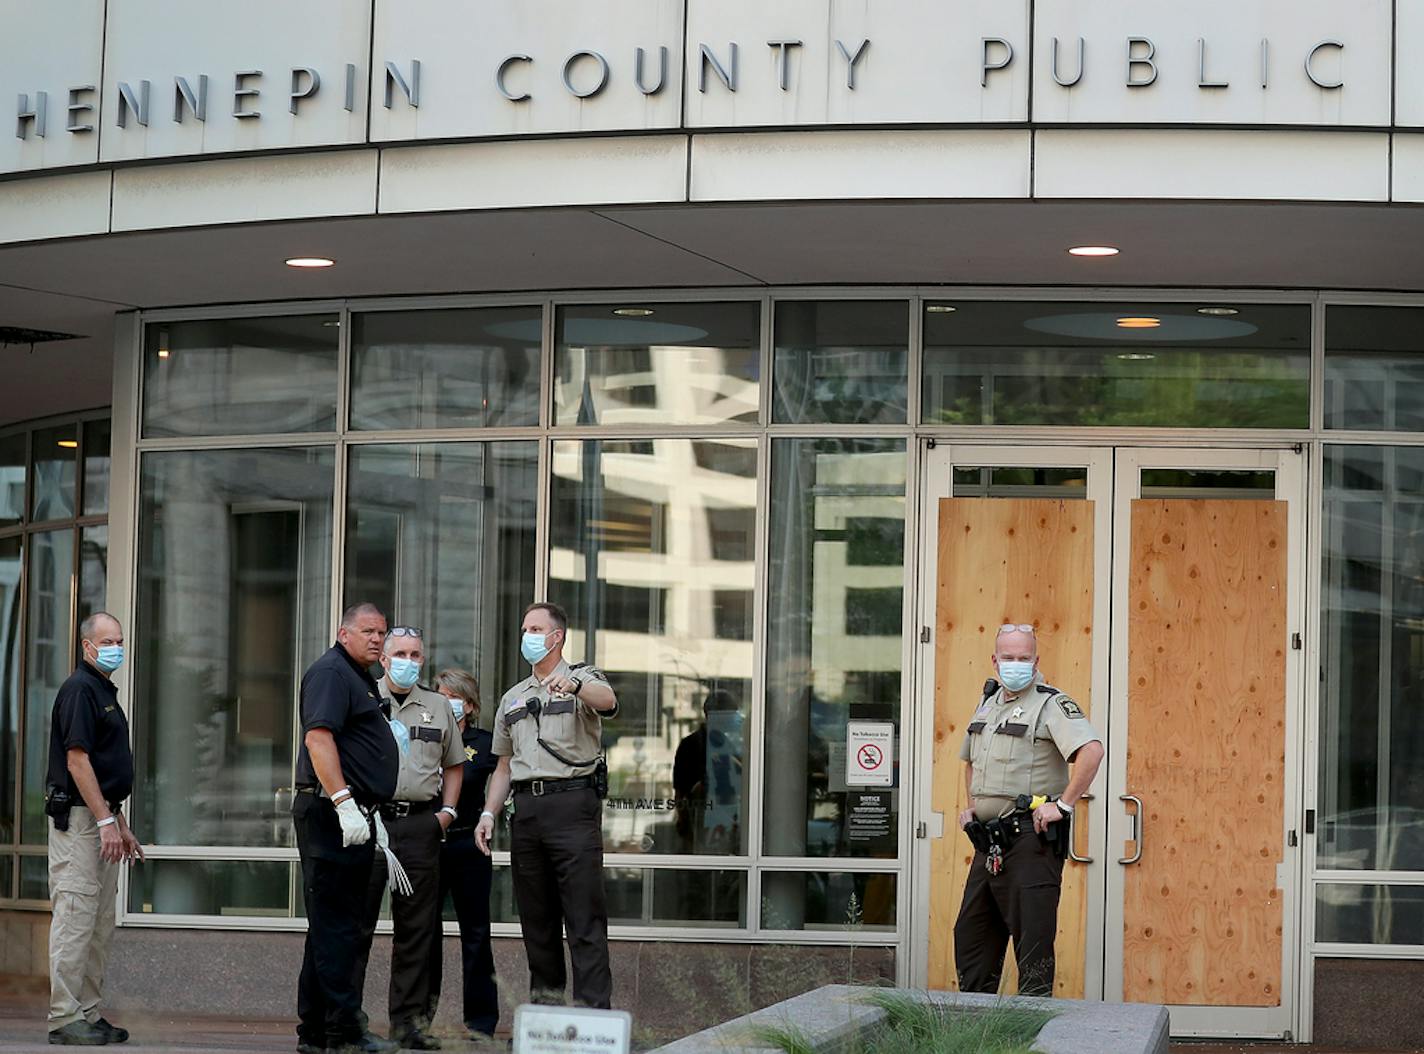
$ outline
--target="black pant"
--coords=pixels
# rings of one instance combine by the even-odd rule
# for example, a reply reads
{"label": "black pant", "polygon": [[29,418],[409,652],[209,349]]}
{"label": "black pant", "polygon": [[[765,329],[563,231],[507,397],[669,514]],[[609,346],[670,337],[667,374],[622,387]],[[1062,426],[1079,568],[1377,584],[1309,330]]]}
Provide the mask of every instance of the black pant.
{"label": "black pant", "polygon": [[335,1047],[359,1039],[362,1033],[361,986],[352,982],[350,963],[358,957],[364,961],[369,952],[370,937],[362,928],[363,901],[373,867],[373,845],[343,847],[341,829],[333,806],[328,801],[306,793],[295,795],[293,817],[303,874],[303,893],[308,925],[298,992],[298,1040],[319,1047]]}
{"label": "black pant", "polygon": [[572,963],[574,1004],[609,1009],[612,985],[607,942],[607,915],[602,868],[602,805],[593,788],[536,796],[530,791],[516,792],[511,830],[511,859],[515,892],[530,971],[531,1000],[536,1003],[562,1003],[566,979],[561,929],[566,930]]}
{"label": "black pant", "polygon": [[[433,945],[437,949],[442,938],[439,911],[439,865],[442,830],[434,812],[428,811],[397,818],[383,818],[391,847],[411,881],[412,894],[391,893],[393,935],[389,993],[389,1017],[392,1037],[402,1037],[413,1031],[425,1031],[429,1026],[428,1009],[432,1003],[430,965]],[[363,952],[353,961],[353,979],[358,992],[364,988],[370,949],[388,877],[384,853],[378,852],[364,894],[362,930],[365,940]]]}
{"label": "black pant", "polygon": [[1012,937],[1018,969],[1020,994],[1051,996],[1055,972],[1054,944],[1064,861],[1041,843],[1033,832],[1018,837],[1005,854],[1000,874],[990,875],[985,866],[986,854],[975,853],[954,932],[956,967],[960,991],[991,993],[998,991],[1008,941]]}
{"label": "black pant", "polygon": [[[463,1021],[467,1028],[490,1036],[494,1034],[499,1019],[499,1003],[490,932],[490,896],[492,880],[492,860],[477,849],[471,828],[451,829],[442,850],[439,873],[438,913],[442,914],[447,894],[452,898],[459,925],[462,963]],[[441,989],[443,962],[441,943],[432,945],[431,973],[431,999],[427,1017],[434,1018]]]}

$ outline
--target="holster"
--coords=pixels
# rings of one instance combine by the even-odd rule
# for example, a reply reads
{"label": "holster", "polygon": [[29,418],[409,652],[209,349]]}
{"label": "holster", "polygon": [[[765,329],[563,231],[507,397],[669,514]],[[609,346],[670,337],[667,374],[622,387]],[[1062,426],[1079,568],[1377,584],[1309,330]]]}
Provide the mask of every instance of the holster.
{"label": "holster", "polygon": [[62,832],[69,830],[69,814],[75,802],[65,789],[50,787],[46,790],[44,809],[45,813],[52,818],[56,830]]}
{"label": "holster", "polygon": [[990,850],[992,842],[985,823],[976,818],[964,827],[964,831],[977,852],[986,853]]}
{"label": "holster", "polygon": [[1071,828],[1072,820],[1071,815],[1066,815],[1060,821],[1050,824],[1045,832],[1039,835],[1041,841],[1058,859],[1066,859],[1068,855],[1072,836]]}
{"label": "holster", "polygon": [[597,797],[601,800],[606,800],[609,790],[609,782],[607,762],[605,755],[599,755],[592,776],[594,787]]}

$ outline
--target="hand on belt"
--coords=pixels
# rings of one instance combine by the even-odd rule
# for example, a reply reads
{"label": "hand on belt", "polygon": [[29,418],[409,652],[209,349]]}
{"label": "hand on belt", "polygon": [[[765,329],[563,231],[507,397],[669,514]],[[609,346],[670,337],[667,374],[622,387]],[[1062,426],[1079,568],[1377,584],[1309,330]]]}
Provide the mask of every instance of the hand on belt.
{"label": "hand on belt", "polygon": [[379,811],[384,818],[402,818],[411,815],[434,811],[436,807],[435,799],[419,802],[403,801],[392,801],[379,804]]}
{"label": "hand on belt", "polygon": [[593,779],[589,775],[569,778],[551,779],[517,780],[511,783],[515,793],[528,792],[537,797],[548,794],[595,787]]}

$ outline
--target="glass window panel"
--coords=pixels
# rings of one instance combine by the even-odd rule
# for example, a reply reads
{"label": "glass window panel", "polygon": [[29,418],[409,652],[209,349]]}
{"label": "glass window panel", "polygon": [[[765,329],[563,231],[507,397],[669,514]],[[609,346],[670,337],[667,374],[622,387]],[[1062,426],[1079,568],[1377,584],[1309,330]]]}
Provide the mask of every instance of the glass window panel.
{"label": "glass window panel", "polygon": [[[698,451],[707,445],[755,450],[755,440],[705,441],[657,439],[633,447],[619,442],[569,441],[554,443],[549,596],[570,612],[570,657],[589,659],[607,672],[620,701],[620,714],[603,726],[612,788],[605,809],[605,845],[610,851],[714,854],[745,853],[745,729],[753,664],[753,605],[746,600],[755,588],[754,533],[758,481]],[[738,515],[708,515],[731,510]]]}
{"label": "glass window panel", "polygon": [[904,301],[794,301],[775,304],[773,420],[780,423],[903,423],[907,422],[909,311]]}
{"label": "glass window panel", "polygon": [[26,509],[26,468],[28,435],[22,432],[0,437],[0,527],[11,526],[22,522]]}
{"label": "glass window panel", "polygon": [[729,928],[744,928],[746,924],[746,872],[735,870],[693,870],[611,867],[604,870],[609,925]]}
{"label": "glass window panel", "polygon": [[[850,721],[887,721],[899,727],[903,636],[902,593],[904,582],[903,530],[906,495],[906,446],[902,440],[786,439],[773,442],[768,631],[766,748],[778,761],[766,771],[765,852],[780,856],[895,856],[897,851],[898,790],[866,796],[870,788],[848,788],[845,781],[847,725]],[[880,544],[875,563],[855,564],[850,555],[858,526],[868,520],[879,521]],[[893,561],[888,550],[897,536],[899,548]],[[876,820],[868,829],[862,821],[867,816]]]}
{"label": "glass window panel", "polygon": [[235,916],[291,918],[304,913],[297,911],[302,893],[299,863],[284,861],[148,860],[140,867],[130,868],[129,911],[138,914]]}
{"label": "glass window panel", "polygon": [[75,618],[76,626],[90,615],[107,609],[108,526],[95,526],[81,528],[80,567],[78,590],[78,609]]}
{"label": "glass window panel", "polygon": [[31,520],[38,522],[68,518],[74,516],[78,436],[78,425],[70,424],[39,430],[33,433],[33,491]]}
{"label": "glass window panel", "polygon": [[13,844],[18,841],[15,823],[16,809],[16,783],[20,753],[20,653],[22,633],[21,616],[22,541],[17,537],[0,539],[0,845]]}
{"label": "glass window panel", "polygon": [[764,872],[762,876],[761,924],[764,929],[778,930],[837,931],[848,933],[893,932],[896,924],[896,874],[828,872]]}
{"label": "glass window panel", "polygon": [[47,828],[43,811],[44,786],[48,764],[50,713],[59,687],[73,671],[71,592],[74,569],[74,531],[70,529],[30,534],[25,676],[26,688],[22,817],[22,841],[27,844],[46,844]]}
{"label": "glass window panel", "polygon": [[703,424],[757,421],[759,409],[760,337],[760,304],[753,302],[674,303],[627,306],[618,304],[559,308],[557,316],[554,407],[556,424]]}
{"label": "glass window panel", "polygon": [[1084,499],[1086,495],[1087,471],[1085,467],[986,467],[957,467],[953,469],[952,493],[954,497],[1035,498]]}
{"label": "glass window panel", "polygon": [[135,827],[157,844],[286,846],[293,843],[289,812],[295,749],[296,702],[301,673],[330,643],[333,454],[329,448],[148,452],[141,461],[135,626],[131,630],[135,706],[132,719],[136,769]]}
{"label": "glass window panel", "polygon": [[48,878],[48,861],[47,856],[24,855],[19,857],[19,885],[18,896],[20,900],[43,901],[49,899]]}
{"label": "glass window panel", "polygon": [[351,423],[352,429],[398,429],[538,425],[543,311],[537,306],[402,312],[377,312],[353,316]]}
{"label": "glass window panel", "polygon": [[1324,501],[1322,592],[1324,681],[1321,704],[1319,819],[1317,834],[1317,866],[1323,869],[1424,870],[1424,710],[1418,705],[1424,686],[1424,583],[1419,574],[1424,552],[1424,448],[1352,448],[1327,446]]}
{"label": "glass window panel", "polygon": [[923,420],[930,424],[1021,424],[1156,427],[1307,428],[1308,422],[1310,311],[1307,305],[1222,305],[1041,302],[1005,303],[960,302],[950,311],[927,309],[924,319]]}
{"label": "glass window panel", "polygon": [[8,900],[15,898],[15,856],[8,854],[0,854],[0,900]]}
{"label": "glass window panel", "polygon": [[1413,431],[1424,430],[1424,307],[1331,306],[1326,309],[1325,340],[1325,427],[1332,428]]}
{"label": "glass window panel", "polygon": [[462,667],[475,673],[483,689],[482,725],[490,728],[501,693],[528,673],[517,649],[522,611],[534,595],[538,449],[536,441],[520,442],[379,445],[352,447],[349,466],[344,603],[368,600],[377,604],[395,621],[422,627],[426,654],[425,682],[444,667]]}
{"label": "glass window panel", "polygon": [[338,319],[334,314],[158,323],[147,327],[144,372],[144,437],[225,435],[330,431],[336,428]]}
{"label": "glass window panel", "polygon": [[1276,486],[1275,473],[1271,471],[1158,469],[1141,469],[1140,482],[1140,497],[1145,498],[1161,498],[1269,500],[1274,499]]}
{"label": "glass window panel", "polygon": [[111,466],[111,422],[106,419],[84,423],[83,444],[84,461],[82,510],[84,515],[105,514],[108,510]]}
{"label": "glass window panel", "polygon": [[1316,886],[1316,921],[1315,940],[1319,943],[1386,944],[1424,945],[1424,886],[1361,885],[1329,883]]}
{"label": "glass window panel", "polygon": [[[492,922],[518,923],[518,912],[514,897],[511,867],[496,864],[493,868],[490,901],[490,917]],[[459,920],[454,907],[453,897],[447,894],[442,907],[442,922],[454,924]],[[458,933],[458,928],[452,925],[450,933]]]}

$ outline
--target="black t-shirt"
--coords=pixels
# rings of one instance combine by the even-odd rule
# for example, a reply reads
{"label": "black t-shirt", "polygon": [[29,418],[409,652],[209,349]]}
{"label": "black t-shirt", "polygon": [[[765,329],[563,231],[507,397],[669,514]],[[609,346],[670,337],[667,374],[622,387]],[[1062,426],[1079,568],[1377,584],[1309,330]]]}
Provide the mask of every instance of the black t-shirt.
{"label": "black t-shirt", "polygon": [[300,708],[303,736],[297,764],[296,781],[299,786],[320,786],[305,743],[305,732],[315,728],[328,728],[334,736],[343,775],[356,800],[367,805],[390,800],[395,790],[399,764],[398,747],[380,707],[380,693],[376,681],[338,643],[308,668],[301,681]]}
{"label": "black t-shirt", "polygon": [[458,827],[472,827],[477,824],[484,807],[488,777],[495,769],[498,759],[492,749],[492,734],[488,731],[468,724],[462,734],[462,741],[466,760],[464,764],[461,794],[456,808],[459,814]]}
{"label": "black t-shirt", "polygon": [[132,791],[134,772],[126,715],[118,703],[117,690],[113,683],[87,662],[81,662],[76,670],[61,686],[55,700],[51,717],[50,751],[47,785],[64,789],[82,805],[82,801],[67,767],[67,751],[72,748],[82,749],[87,753],[105,801],[116,804],[126,799]]}

